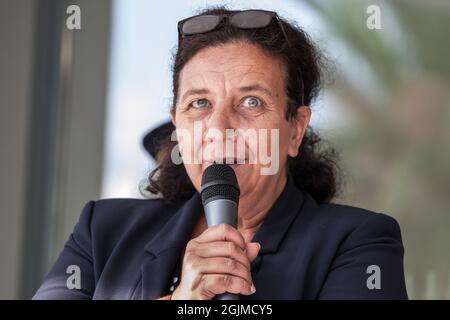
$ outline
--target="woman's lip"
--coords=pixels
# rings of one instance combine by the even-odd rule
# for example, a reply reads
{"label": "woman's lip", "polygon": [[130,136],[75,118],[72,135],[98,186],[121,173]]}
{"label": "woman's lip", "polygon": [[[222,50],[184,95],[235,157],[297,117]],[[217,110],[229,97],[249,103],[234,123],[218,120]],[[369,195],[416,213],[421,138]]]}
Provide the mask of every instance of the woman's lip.
{"label": "woman's lip", "polygon": [[[234,159],[233,158],[233,162],[229,161],[225,160],[227,159],[224,159],[220,160],[205,160],[205,163],[228,164],[228,165],[237,164],[245,164],[247,163],[247,159]],[[232,160],[232,159],[228,159],[231,160]]]}
{"label": "woman's lip", "polygon": [[209,161],[205,161],[203,165],[204,169],[205,169],[214,163],[222,164],[226,164],[234,169],[240,166],[247,164],[247,162],[241,163],[232,163],[230,164],[225,162],[217,163],[219,162]]}

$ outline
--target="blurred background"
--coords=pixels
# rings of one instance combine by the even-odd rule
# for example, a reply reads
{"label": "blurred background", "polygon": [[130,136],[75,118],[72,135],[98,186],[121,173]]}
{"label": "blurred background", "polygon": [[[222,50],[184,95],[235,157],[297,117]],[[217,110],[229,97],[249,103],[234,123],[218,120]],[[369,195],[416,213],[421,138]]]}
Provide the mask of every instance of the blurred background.
{"label": "blurred background", "polygon": [[[450,299],[450,106],[450,43],[447,38],[450,27],[450,2],[446,0],[396,0],[386,1],[344,0],[222,1],[76,0],[0,0],[0,248],[0,299],[28,299],[32,296],[58,255],[78,218],[83,204],[92,199],[119,197],[142,197],[138,188],[155,164],[142,145],[142,139],[149,130],[167,120],[171,94],[171,54],[176,47],[177,35],[176,22],[209,5],[226,4],[232,9],[258,8],[277,11],[284,18],[293,21],[306,30],[331,61],[325,91],[313,106],[312,125],[341,152],[345,184],[336,202],[365,208],[394,216],[400,222],[405,249],[405,266],[408,294],[411,299]],[[80,10],[80,29],[67,29],[67,7],[77,5]],[[367,8],[373,4],[379,8],[380,28],[368,28],[367,21],[374,12]]]}

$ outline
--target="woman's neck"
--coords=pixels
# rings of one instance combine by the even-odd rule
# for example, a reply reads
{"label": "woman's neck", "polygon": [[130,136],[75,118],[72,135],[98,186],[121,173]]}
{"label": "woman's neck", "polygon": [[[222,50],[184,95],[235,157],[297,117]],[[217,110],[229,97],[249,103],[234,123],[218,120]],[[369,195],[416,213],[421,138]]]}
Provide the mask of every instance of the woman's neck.
{"label": "woman's neck", "polygon": [[271,197],[260,195],[256,198],[254,193],[250,197],[242,196],[239,201],[238,218],[238,229],[243,236],[246,242],[250,242],[263,222],[269,211],[282,192],[287,182],[286,176],[281,175],[278,180],[265,189],[264,194],[272,194],[276,196]]}

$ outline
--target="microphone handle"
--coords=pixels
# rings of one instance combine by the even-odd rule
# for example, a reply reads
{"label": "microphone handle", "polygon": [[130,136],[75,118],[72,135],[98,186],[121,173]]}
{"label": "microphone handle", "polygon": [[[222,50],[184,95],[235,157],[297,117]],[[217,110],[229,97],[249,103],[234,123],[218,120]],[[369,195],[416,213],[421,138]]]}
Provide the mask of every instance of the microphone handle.
{"label": "microphone handle", "polygon": [[[237,203],[233,201],[226,199],[219,199],[208,202],[204,207],[208,228],[218,224],[228,224],[235,228],[237,227]],[[240,296],[237,294],[228,293],[224,293],[215,296],[213,300],[239,300]]]}
{"label": "microphone handle", "polygon": [[240,296],[237,294],[228,293],[225,293],[217,295],[212,299],[215,300],[240,300]]}

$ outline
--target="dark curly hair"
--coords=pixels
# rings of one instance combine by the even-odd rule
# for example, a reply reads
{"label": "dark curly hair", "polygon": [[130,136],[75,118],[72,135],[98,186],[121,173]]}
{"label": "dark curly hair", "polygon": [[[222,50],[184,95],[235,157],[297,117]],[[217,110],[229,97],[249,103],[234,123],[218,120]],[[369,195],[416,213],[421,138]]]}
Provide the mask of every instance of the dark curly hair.
{"label": "dark curly hair", "polygon": [[[186,40],[179,43],[173,58],[173,100],[170,112],[174,112],[178,96],[179,80],[179,74],[187,62],[199,51],[205,48],[216,46],[231,42],[242,41],[257,45],[266,53],[282,62],[286,69],[285,87],[287,98],[286,119],[290,121],[301,104],[310,106],[317,97],[321,87],[321,79],[324,59],[307,34],[294,23],[287,21],[279,17],[290,43],[286,42],[278,23],[275,18],[267,27],[258,29],[239,29],[228,24],[222,26],[210,32],[187,36]],[[297,186],[307,192],[319,203],[328,203],[336,196],[338,189],[338,155],[334,148],[328,145],[324,146],[322,139],[312,128],[308,126],[296,157],[288,157],[287,167]],[[196,191],[187,173],[183,164],[174,164],[171,160],[171,153],[177,142],[171,140],[169,135],[161,137],[158,144],[160,148],[157,154],[157,166],[149,175],[146,190],[154,194],[159,194],[168,202],[174,202],[188,199]],[[222,14],[236,12],[223,6],[206,8],[199,14]]]}

